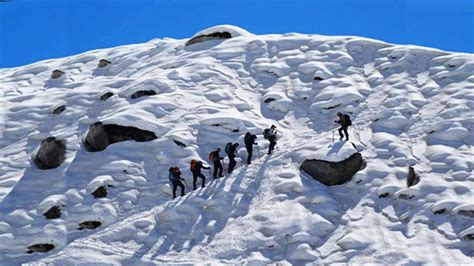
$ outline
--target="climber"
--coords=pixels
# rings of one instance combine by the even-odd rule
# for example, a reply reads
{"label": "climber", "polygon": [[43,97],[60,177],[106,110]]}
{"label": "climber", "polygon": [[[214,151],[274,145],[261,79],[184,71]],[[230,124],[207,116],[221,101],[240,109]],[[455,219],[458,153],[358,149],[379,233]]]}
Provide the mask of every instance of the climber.
{"label": "climber", "polygon": [[219,147],[214,151],[212,151],[209,155],[209,159],[212,163],[213,162],[214,167],[214,171],[213,178],[216,179],[217,179],[217,174],[219,169],[219,177],[223,177],[222,173],[223,171],[223,167],[221,161],[222,159],[223,161],[223,157],[220,157],[219,153],[221,150],[221,148]]}
{"label": "climber", "polygon": [[200,177],[202,181],[202,186],[204,189],[205,185],[205,176],[201,173],[201,169],[210,169],[210,167],[207,167],[203,166],[202,162],[197,160],[191,160],[191,162],[190,169],[193,175],[193,188],[195,191],[197,187],[196,185],[198,176],[199,177]]}
{"label": "climber", "polygon": [[268,154],[271,154],[276,144],[277,132],[276,127],[277,126],[273,125],[271,127],[264,130],[263,134],[264,138],[269,140],[270,143],[268,151]]}
{"label": "climber", "polygon": [[247,163],[247,164],[251,164],[251,160],[253,152],[253,145],[257,145],[257,143],[255,141],[257,137],[255,134],[251,134],[250,132],[247,132],[244,138],[244,140],[247,152],[248,152]]}
{"label": "climber", "polygon": [[169,170],[169,179],[172,183],[173,187],[173,199],[176,198],[176,191],[178,186],[181,187],[181,196],[184,196],[185,194],[185,189],[184,184],[180,181],[185,179],[181,178],[181,173],[179,167],[175,166],[177,167],[170,167]]}
{"label": "climber", "polygon": [[338,125],[342,126],[338,129],[340,136],[340,140],[342,140],[344,136],[342,132],[343,130],[346,137],[346,141],[350,140],[349,139],[347,128],[352,125],[352,123],[349,115],[338,112],[337,115],[339,118],[339,120],[333,122],[340,124]]}
{"label": "climber", "polygon": [[237,149],[239,145],[238,143],[233,143],[235,144],[230,144],[228,148],[226,146],[226,151],[229,159],[228,172],[230,175],[235,167],[236,163],[235,157],[237,156]]}

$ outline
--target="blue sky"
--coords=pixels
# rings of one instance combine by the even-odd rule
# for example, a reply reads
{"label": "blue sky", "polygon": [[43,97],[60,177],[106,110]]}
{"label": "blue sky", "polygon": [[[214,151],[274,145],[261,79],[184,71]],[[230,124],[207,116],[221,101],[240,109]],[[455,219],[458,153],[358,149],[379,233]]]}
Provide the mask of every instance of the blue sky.
{"label": "blue sky", "polygon": [[437,48],[452,51],[474,53],[474,0],[325,0],[276,0],[272,1],[244,0],[207,0],[199,1],[183,0],[179,1],[167,0],[61,0],[30,0],[4,1],[0,0],[0,67],[11,67],[23,65],[45,59],[68,56],[94,49],[111,47],[125,44],[145,42],[154,38],[188,38],[201,29],[220,24],[233,24],[256,34],[297,32],[301,33],[331,35],[354,35],[372,38],[398,44],[412,44]]}

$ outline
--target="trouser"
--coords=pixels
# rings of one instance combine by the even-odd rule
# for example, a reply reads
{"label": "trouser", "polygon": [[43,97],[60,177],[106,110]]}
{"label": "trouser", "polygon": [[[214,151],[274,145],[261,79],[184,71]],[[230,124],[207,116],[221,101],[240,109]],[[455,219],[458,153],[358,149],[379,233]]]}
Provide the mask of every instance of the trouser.
{"label": "trouser", "polygon": [[228,173],[229,173],[230,175],[235,167],[236,163],[235,157],[229,157]]}
{"label": "trouser", "polygon": [[246,149],[248,153],[247,162],[247,164],[251,164],[251,161],[253,153],[253,147],[251,144],[250,146],[246,146]]}
{"label": "trouser", "polygon": [[202,187],[205,187],[205,177],[202,173],[198,172],[200,173],[193,172],[193,185],[194,191],[197,187],[197,178],[200,177],[202,181]]}
{"label": "trouser", "polygon": [[268,154],[271,154],[274,149],[274,148],[276,144],[275,138],[273,137],[272,137],[269,139],[270,143],[268,151]]}
{"label": "trouser", "polygon": [[342,132],[344,132],[345,136],[346,136],[346,140],[350,139],[349,138],[347,130],[347,126],[341,126],[338,130],[340,135],[340,139],[344,139],[342,138],[344,137]]}
{"label": "trouser", "polygon": [[216,179],[217,177],[218,169],[219,171],[219,177],[222,177],[223,167],[220,161],[221,160],[214,160],[214,173],[213,178]]}
{"label": "trouser", "polygon": [[185,194],[185,188],[183,183],[179,180],[172,182],[173,188],[173,198],[177,197],[176,196],[176,191],[178,186],[181,187],[181,196],[184,196]]}

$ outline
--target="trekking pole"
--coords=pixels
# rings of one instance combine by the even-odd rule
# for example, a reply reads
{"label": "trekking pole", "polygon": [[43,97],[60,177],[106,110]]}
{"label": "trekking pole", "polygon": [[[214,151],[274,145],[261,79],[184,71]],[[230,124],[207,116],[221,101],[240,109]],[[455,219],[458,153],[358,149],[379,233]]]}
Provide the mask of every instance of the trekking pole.
{"label": "trekking pole", "polygon": [[334,138],[335,130],[332,130],[332,143],[334,143]]}

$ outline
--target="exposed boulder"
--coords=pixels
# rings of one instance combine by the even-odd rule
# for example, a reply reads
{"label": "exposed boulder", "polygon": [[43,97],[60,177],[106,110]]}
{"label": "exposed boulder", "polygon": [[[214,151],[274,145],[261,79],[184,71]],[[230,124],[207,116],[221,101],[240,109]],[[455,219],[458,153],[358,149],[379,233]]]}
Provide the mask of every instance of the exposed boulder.
{"label": "exposed boulder", "polygon": [[28,249],[27,253],[30,254],[36,252],[44,253],[49,251],[53,249],[54,249],[55,246],[53,244],[49,244],[45,243],[47,244],[35,244],[28,247]]}
{"label": "exposed boulder", "polygon": [[66,73],[60,70],[56,69],[54,70],[53,71],[50,77],[52,78],[50,79],[55,79],[59,78]]}
{"label": "exposed boulder", "polygon": [[96,190],[91,193],[95,198],[103,198],[107,196],[107,190],[105,186],[99,186]]}
{"label": "exposed boulder", "polygon": [[185,146],[187,145],[182,142],[177,140],[173,140],[175,144],[181,147],[187,147]]}
{"label": "exposed boulder", "polygon": [[186,42],[185,46],[188,46],[193,44],[202,42],[210,40],[223,39],[228,39],[232,38],[232,36],[230,32],[224,31],[222,32],[215,32],[208,34],[199,35],[197,36],[192,38]]}
{"label": "exposed boulder", "polygon": [[96,122],[90,126],[90,128],[86,138],[84,142],[84,145],[88,151],[92,152],[101,151],[105,149],[109,145],[114,143],[123,141],[132,140],[139,142],[151,141],[158,137],[153,132],[136,128],[136,127],[116,125],[112,124],[105,125],[101,122]]}
{"label": "exposed boulder", "polygon": [[43,214],[47,219],[55,219],[60,218],[61,214],[61,210],[60,210],[59,206],[52,206],[48,211]]}
{"label": "exposed boulder", "polygon": [[111,62],[105,59],[101,59],[98,64],[98,67],[101,68],[105,67],[110,64],[111,64]]}
{"label": "exposed boulder", "polygon": [[324,80],[322,77],[316,76],[312,79],[316,81],[320,81]]}
{"label": "exposed boulder", "polygon": [[64,140],[58,140],[54,137],[49,137],[41,142],[40,148],[34,159],[35,164],[41,169],[52,169],[58,167],[65,161],[66,147]]}
{"label": "exposed boulder", "polygon": [[415,172],[414,168],[410,166],[408,168],[407,183],[407,187],[410,187],[415,185],[419,183],[420,179],[418,175]]}
{"label": "exposed boulder", "polygon": [[66,110],[66,106],[64,105],[62,105],[58,107],[53,110],[53,114],[59,114],[65,111]]}
{"label": "exposed boulder", "polygon": [[80,222],[78,230],[89,229],[94,229],[102,225],[100,221],[85,221],[81,223]]}
{"label": "exposed boulder", "polygon": [[136,92],[131,95],[131,98],[134,99],[144,96],[150,96],[158,94],[153,90],[141,90]]}
{"label": "exposed boulder", "polygon": [[105,149],[110,143],[109,144],[109,139],[107,131],[106,131],[102,122],[96,122],[89,127],[89,131],[84,142],[84,145],[88,151],[92,152],[97,151],[101,151]]}
{"label": "exposed boulder", "polygon": [[100,101],[106,101],[106,100],[114,95],[112,92],[108,92],[104,94],[100,97]]}
{"label": "exposed boulder", "polygon": [[363,162],[362,157],[360,153],[355,153],[348,158],[342,161],[338,162],[333,162],[322,160],[305,160],[300,167],[301,170],[308,174],[316,180],[328,186],[339,185],[351,180],[354,174],[362,168]]}

